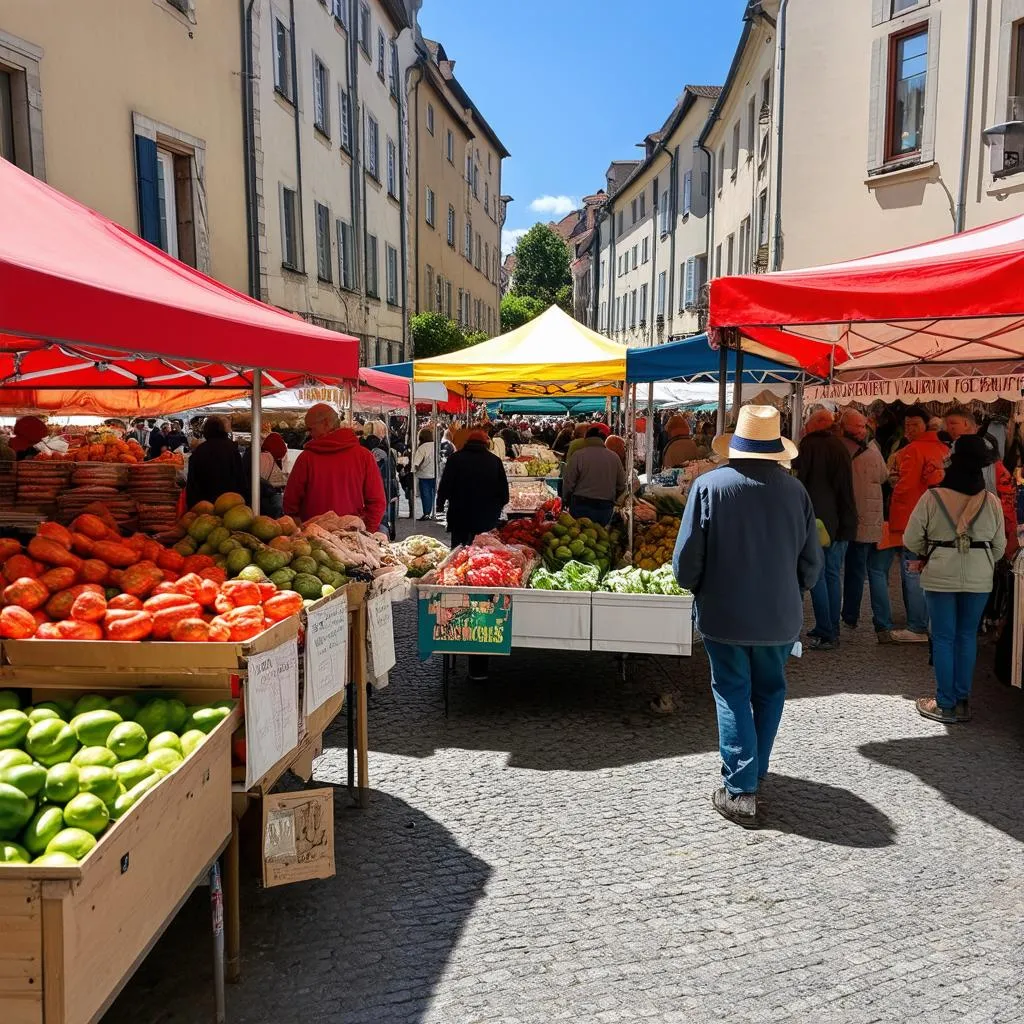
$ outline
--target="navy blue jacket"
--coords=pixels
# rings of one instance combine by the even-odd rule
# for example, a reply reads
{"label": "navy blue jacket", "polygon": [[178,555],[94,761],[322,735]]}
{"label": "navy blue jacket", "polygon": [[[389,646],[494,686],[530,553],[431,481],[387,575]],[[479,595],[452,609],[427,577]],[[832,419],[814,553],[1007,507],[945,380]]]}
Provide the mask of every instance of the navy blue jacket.
{"label": "navy blue jacket", "polygon": [[798,641],[803,621],[803,592],[815,584],[824,565],[811,500],[803,485],[774,462],[737,459],[696,479],[691,488],[674,552],[673,567],[679,584],[694,593],[699,631],[710,640],[745,646],[780,646]]}

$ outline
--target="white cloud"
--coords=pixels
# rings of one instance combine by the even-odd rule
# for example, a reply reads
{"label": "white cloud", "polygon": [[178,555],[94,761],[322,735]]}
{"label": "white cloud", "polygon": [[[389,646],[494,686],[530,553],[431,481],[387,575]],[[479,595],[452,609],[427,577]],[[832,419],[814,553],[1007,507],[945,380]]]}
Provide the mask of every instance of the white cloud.
{"label": "white cloud", "polygon": [[579,207],[579,201],[574,197],[563,195],[556,196],[544,195],[533,200],[530,205],[530,209],[535,212],[553,217],[563,217]]}
{"label": "white cloud", "polygon": [[506,255],[513,252],[520,238],[526,234],[529,229],[524,228],[520,229],[502,229],[501,244],[502,254]]}

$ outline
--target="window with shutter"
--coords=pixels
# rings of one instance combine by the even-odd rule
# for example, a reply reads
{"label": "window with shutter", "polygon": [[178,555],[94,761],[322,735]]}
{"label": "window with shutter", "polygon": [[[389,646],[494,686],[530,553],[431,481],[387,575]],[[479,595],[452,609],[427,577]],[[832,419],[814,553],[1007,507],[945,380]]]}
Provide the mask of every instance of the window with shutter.
{"label": "window with shutter", "polygon": [[317,275],[319,280],[328,283],[332,281],[331,238],[329,229],[330,221],[329,207],[314,201],[315,227],[315,239],[317,254]]}
{"label": "window with shutter", "polygon": [[274,84],[275,90],[287,99],[292,100],[291,75],[291,44],[290,31],[284,20],[274,17]]}
{"label": "window with shutter", "polygon": [[367,113],[366,118],[366,131],[364,159],[368,173],[379,181],[379,124],[373,116]]}
{"label": "window with shutter", "polygon": [[393,247],[387,244],[386,249],[386,272],[387,276],[386,285],[387,290],[386,297],[389,304],[396,305],[398,301],[398,251]]}
{"label": "window with shutter", "polygon": [[382,29],[378,28],[377,41],[377,74],[381,81],[385,81],[386,43],[386,38]]}
{"label": "window with shutter", "polygon": [[289,269],[301,272],[302,268],[301,237],[301,220],[297,200],[297,192],[282,185],[280,194],[281,216],[282,250],[282,264]]}
{"label": "window with shutter", "polygon": [[337,237],[339,269],[339,284],[343,289],[353,290],[355,286],[355,267],[353,245],[353,235],[352,226],[339,218],[336,223],[337,227]]}
{"label": "window with shutter", "polygon": [[389,137],[386,142],[387,166],[387,187],[389,196],[397,199],[397,157],[395,144]]}
{"label": "window with shutter", "polygon": [[340,144],[346,151],[351,152],[350,98],[348,93],[343,86],[339,86],[339,116]]}
{"label": "window with shutter", "polygon": [[135,135],[136,170],[139,225],[139,236],[152,244],[160,246],[160,207],[158,187],[158,159],[156,141],[141,135]]}
{"label": "window with shutter", "polygon": [[369,5],[361,2],[359,15],[358,40],[360,46],[365,56],[369,57],[370,33],[371,18]]}
{"label": "window with shutter", "polygon": [[313,89],[314,127],[324,135],[329,137],[330,131],[329,104],[329,71],[319,58],[314,55],[313,62]]}
{"label": "window with shutter", "polygon": [[375,298],[379,298],[378,268],[378,240],[376,236],[366,235],[366,295]]}
{"label": "window with shutter", "polygon": [[662,271],[659,275],[657,289],[657,315],[664,317],[666,310],[667,278],[666,272]]}

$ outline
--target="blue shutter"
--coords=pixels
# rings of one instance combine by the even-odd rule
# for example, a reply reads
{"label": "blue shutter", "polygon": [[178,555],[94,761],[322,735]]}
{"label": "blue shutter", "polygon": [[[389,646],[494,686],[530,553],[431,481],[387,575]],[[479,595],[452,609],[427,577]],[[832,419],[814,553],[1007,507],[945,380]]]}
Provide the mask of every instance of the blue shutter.
{"label": "blue shutter", "polygon": [[139,235],[147,241],[155,245],[160,246],[160,223],[157,172],[157,148],[155,140],[139,135],[135,135],[135,147],[139,222]]}

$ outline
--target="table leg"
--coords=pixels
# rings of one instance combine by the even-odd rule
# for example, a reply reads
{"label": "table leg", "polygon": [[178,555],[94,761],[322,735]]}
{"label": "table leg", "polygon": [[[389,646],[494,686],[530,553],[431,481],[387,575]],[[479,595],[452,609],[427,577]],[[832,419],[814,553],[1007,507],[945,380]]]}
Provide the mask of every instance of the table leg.
{"label": "table leg", "polygon": [[449,654],[442,654],[442,677],[443,691],[444,711],[446,720],[449,715],[450,668]]}
{"label": "table leg", "polygon": [[225,968],[226,980],[231,983],[237,983],[240,979],[240,889],[239,866],[239,819],[233,816],[231,839],[224,853],[224,900],[226,913],[225,944]]}
{"label": "table leg", "polygon": [[355,799],[355,790],[356,753],[355,746],[355,689],[351,680],[346,686],[347,736],[347,786],[350,799]]}
{"label": "table leg", "polygon": [[368,687],[366,650],[367,620],[366,603],[359,608],[357,616],[355,642],[356,648],[356,668],[353,681],[356,700],[355,715],[356,739],[356,752],[358,772],[359,807],[366,808],[369,802],[368,751],[368,702],[367,693]]}
{"label": "table leg", "polygon": [[225,975],[224,905],[219,862],[215,861],[209,872],[212,924],[214,943],[214,968],[215,1024],[226,1024]]}

